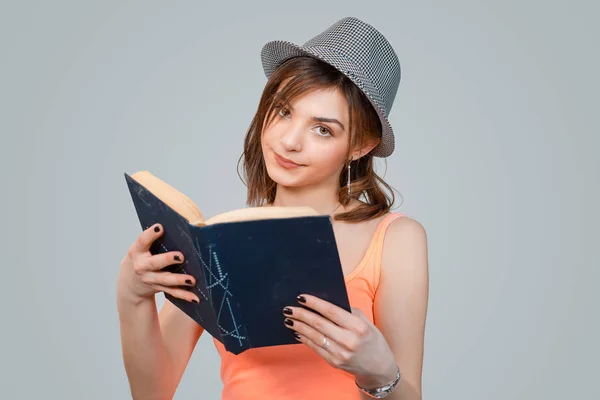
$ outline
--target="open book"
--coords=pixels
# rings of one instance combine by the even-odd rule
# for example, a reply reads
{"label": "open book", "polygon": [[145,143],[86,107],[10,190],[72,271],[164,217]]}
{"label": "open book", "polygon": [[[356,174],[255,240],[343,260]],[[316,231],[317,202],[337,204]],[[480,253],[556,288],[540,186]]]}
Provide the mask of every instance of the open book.
{"label": "open book", "polygon": [[314,295],[351,312],[344,278],[330,216],[318,214],[314,209],[307,207],[252,207],[230,211],[205,219],[199,208],[186,196],[147,171],[140,171],[125,177],[142,229],[146,229],[156,223],[162,224],[165,233],[151,246],[150,253],[155,254],[176,250],[184,254],[184,262],[165,268],[171,272],[191,274],[197,282],[192,290],[200,300],[200,305],[165,294],[166,298],[197,322],[229,351],[236,354],[252,348],[299,343],[294,338],[291,330],[285,327],[282,309],[287,305],[300,306],[295,297],[302,293]]}

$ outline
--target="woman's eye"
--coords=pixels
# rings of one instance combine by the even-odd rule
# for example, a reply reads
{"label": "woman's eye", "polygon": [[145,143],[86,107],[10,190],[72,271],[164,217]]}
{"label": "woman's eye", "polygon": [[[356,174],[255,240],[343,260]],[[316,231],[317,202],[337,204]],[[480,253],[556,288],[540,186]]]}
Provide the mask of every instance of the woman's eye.
{"label": "woman's eye", "polygon": [[325,137],[332,136],[331,133],[328,128],[327,128],[323,126],[317,126],[318,132],[319,132],[319,136]]}
{"label": "woman's eye", "polygon": [[279,115],[282,117],[286,117],[288,114],[288,110],[287,108],[279,107],[280,108]]}

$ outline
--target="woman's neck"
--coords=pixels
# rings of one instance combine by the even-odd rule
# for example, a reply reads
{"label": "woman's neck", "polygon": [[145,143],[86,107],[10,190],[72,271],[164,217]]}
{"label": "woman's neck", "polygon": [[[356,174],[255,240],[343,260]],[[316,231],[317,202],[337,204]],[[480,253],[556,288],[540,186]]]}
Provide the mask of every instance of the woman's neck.
{"label": "woman's neck", "polygon": [[337,191],[323,188],[315,188],[310,191],[290,190],[287,188],[278,187],[275,198],[271,206],[280,207],[309,207],[314,209],[320,214],[328,215],[335,211],[335,210],[340,211],[342,208],[338,199]]}

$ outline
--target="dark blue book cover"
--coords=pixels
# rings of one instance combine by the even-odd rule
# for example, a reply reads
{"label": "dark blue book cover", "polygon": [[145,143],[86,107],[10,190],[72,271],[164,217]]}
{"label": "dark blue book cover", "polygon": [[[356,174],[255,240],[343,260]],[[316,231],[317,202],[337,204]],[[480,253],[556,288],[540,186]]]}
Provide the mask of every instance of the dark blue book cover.
{"label": "dark blue book cover", "polygon": [[299,306],[295,297],[302,293],[317,296],[346,310],[351,311],[331,220],[328,215],[304,216],[218,223],[204,226],[194,226],[129,175],[124,174],[142,229],[146,229],[156,223],[162,224],[165,233],[151,246],[150,253],[155,254],[177,250],[184,254],[185,262],[167,268],[170,272],[190,274],[195,277],[196,285],[192,290],[200,300],[199,305],[164,294],[166,298],[192,318],[231,352],[237,354],[252,348],[298,343],[293,337],[291,329],[284,327],[282,309],[287,305]]}

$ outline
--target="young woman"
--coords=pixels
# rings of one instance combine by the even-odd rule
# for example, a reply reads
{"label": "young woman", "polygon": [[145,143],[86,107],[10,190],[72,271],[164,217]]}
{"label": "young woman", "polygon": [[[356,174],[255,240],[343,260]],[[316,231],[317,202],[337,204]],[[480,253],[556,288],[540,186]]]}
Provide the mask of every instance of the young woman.
{"label": "young woman", "polygon": [[[331,216],[352,310],[348,312],[316,297],[304,294],[282,311],[280,322],[293,331],[299,344],[249,350],[237,356],[227,352],[218,341],[213,340],[222,361],[223,399],[355,399],[384,398],[392,400],[420,399],[424,345],[424,333],[428,299],[428,268],[426,234],[420,223],[402,213],[390,211],[392,203],[379,186],[390,188],[373,170],[373,157],[388,157],[394,149],[394,135],[387,118],[397,90],[400,75],[397,57],[386,39],[371,26],[355,18],[344,18],[302,46],[282,41],[269,42],[262,50],[262,61],[268,80],[245,140],[243,163],[248,189],[247,204],[253,206],[309,206]],[[162,226],[156,225],[142,232],[121,262],[117,286],[123,357],[133,397],[137,399],[167,399],[173,396],[203,329],[168,301],[157,313],[154,297],[158,291],[194,302],[200,301],[187,287],[195,284],[193,276],[159,271],[166,266],[183,262],[183,254],[174,251],[152,256],[149,252],[150,244],[162,235]]]}

